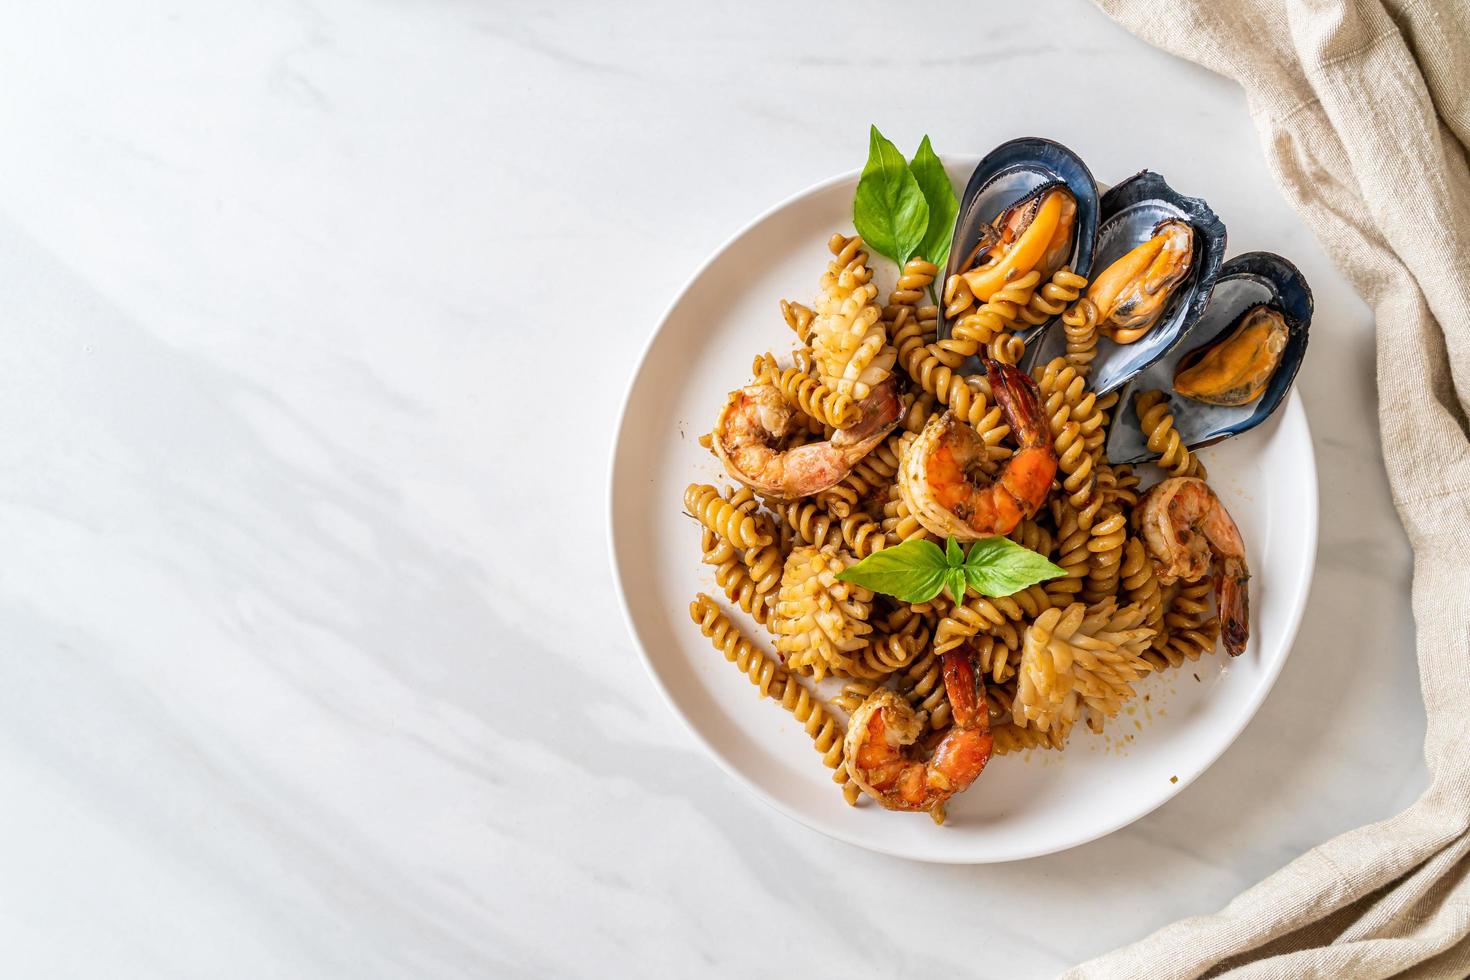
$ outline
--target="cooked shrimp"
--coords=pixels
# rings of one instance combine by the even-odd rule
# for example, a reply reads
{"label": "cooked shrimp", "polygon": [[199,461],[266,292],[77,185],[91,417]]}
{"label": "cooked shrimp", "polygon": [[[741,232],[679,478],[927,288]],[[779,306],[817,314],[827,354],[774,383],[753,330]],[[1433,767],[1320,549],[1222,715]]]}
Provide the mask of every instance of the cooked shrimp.
{"label": "cooked shrimp", "polygon": [[731,392],[711,434],[712,448],[732,477],[760,493],[786,500],[811,495],[839,483],[857,462],[882,441],[901,420],[905,409],[892,379],[873,387],[868,396],[858,403],[861,413],[858,423],[836,431],[830,440],[805,444],[787,450],[780,447],[792,428],[793,410],[777,386],[762,382]]}
{"label": "cooked shrimp", "polygon": [[1144,542],[1161,576],[1173,579],[1197,580],[1215,565],[1215,590],[1224,644],[1231,657],[1241,655],[1249,638],[1248,571],[1241,534],[1229,513],[1205,481],[1190,477],[1166,479],[1145,493],[1135,513]]}
{"label": "cooked shrimp", "polygon": [[981,468],[987,457],[987,446],[975,429],[949,412],[930,420],[902,460],[899,476],[899,490],[911,512],[924,527],[938,536],[953,535],[962,541],[1009,533],[1024,519],[1035,515],[1046,499],[1058,462],[1035,380],[1014,367],[987,360],[987,371],[992,391],[1020,446],[993,480]]}
{"label": "cooked shrimp", "polygon": [[943,654],[943,674],[954,721],[935,747],[927,762],[920,759],[917,743],[923,723],[909,702],[893,691],[880,687],[851,716],[844,745],[848,771],[854,782],[888,810],[932,811],[950,798],[968,788],[980,774],[991,756],[992,742],[988,714],[969,649],[959,648]]}

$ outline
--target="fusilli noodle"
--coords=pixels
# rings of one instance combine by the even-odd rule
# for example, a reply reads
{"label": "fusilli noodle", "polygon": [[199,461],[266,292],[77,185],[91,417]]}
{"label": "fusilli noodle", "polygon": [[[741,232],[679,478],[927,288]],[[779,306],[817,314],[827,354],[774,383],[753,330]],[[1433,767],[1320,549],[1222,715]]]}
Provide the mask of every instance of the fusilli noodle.
{"label": "fusilli noodle", "polygon": [[811,324],[815,318],[815,312],[811,309],[800,303],[782,300],[780,305],[783,317],[788,326],[797,334],[799,340],[804,344],[810,343]]}
{"label": "fusilli noodle", "polygon": [[685,509],[706,527],[725,538],[738,548],[744,549],[768,545],[774,541],[774,534],[769,521],[759,516],[741,510],[723,497],[715,487],[705,484],[690,484],[685,493]]}
{"label": "fusilli noodle", "polygon": [[1162,391],[1154,390],[1135,395],[1135,409],[1150,451],[1161,454],[1156,463],[1172,477],[1195,477],[1206,479],[1207,475],[1204,467],[1190,450],[1185,447],[1174,425],[1174,419],[1169,410],[1168,399]]}
{"label": "fusilli noodle", "polygon": [[1120,572],[1120,583],[1128,602],[1139,607],[1144,613],[1144,625],[1156,630],[1155,642],[1165,639],[1161,629],[1164,612],[1163,597],[1152,560],[1147,556],[1142,540],[1135,537],[1127,540]]}
{"label": "fusilli noodle", "polygon": [[797,366],[781,368],[769,353],[756,358],[753,371],[757,379],[773,384],[782,392],[788,402],[810,417],[834,428],[856,424],[862,411],[851,396],[834,391],[817,378]]}
{"label": "fusilli noodle", "polygon": [[766,595],[757,590],[756,583],[734,546],[726,539],[705,527],[702,531],[702,562],[715,567],[715,581],[724,592],[731,603],[750,615],[762,626],[768,623],[770,616],[770,605]]}
{"label": "fusilli noodle", "polygon": [[1055,564],[1067,571],[1064,577],[1049,580],[1044,586],[1054,606],[1065,606],[1071,604],[1084,587],[1088,572],[1090,559],[1090,530],[1082,526],[1077,509],[1066,499],[1056,499],[1052,504],[1053,515],[1057,530]]}
{"label": "fusilli noodle", "polygon": [[943,653],[958,646],[977,634],[1022,618],[1033,618],[1051,606],[1051,599],[1040,585],[1033,585],[1012,595],[1003,597],[991,597],[975,594],[967,594],[963,603],[952,605],[947,614],[941,618],[935,634],[934,647],[936,653]]}
{"label": "fusilli noodle", "polygon": [[1119,583],[1120,567],[1127,538],[1127,518],[1120,510],[1106,509],[1090,530],[1088,580],[1082,591],[1083,602],[1096,603],[1115,594]]}
{"label": "fusilli noodle", "polygon": [[886,547],[888,542],[881,527],[861,514],[854,514],[839,520],[815,503],[797,501],[774,505],[781,516],[791,527],[799,539],[809,545],[820,547],[845,547],[854,557],[861,558]]}
{"label": "fusilli noodle", "polygon": [[1219,622],[1212,612],[1213,576],[1207,575],[1197,581],[1178,584],[1163,616],[1163,633],[1156,638],[1147,656],[1152,666],[1157,670],[1180,666],[1186,660],[1195,661],[1202,655],[1213,651],[1219,636]]}
{"label": "fusilli noodle", "polygon": [[1063,313],[1069,305],[1075,303],[1089,283],[1087,278],[1074,272],[1067,266],[1057,271],[1047,283],[1034,290],[1018,317],[1024,324],[1035,326],[1042,324]]}
{"label": "fusilli noodle", "polygon": [[943,679],[939,656],[930,650],[906,669],[900,677],[896,688],[916,709],[927,716],[929,727],[937,731],[949,726],[952,713]]}
{"label": "fusilli noodle", "polygon": [[[952,321],[950,338],[935,342],[933,353],[947,366],[956,369],[983,347],[992,357],[997,348],[1011,348],[1012,334],[1020,324],[1018,317],[1032,297],[1041,274],[1034,272],[1005,285],[987,302]],[[956,277],[953,281],[964,282]]]}
{"label": "fusilli noodle", "polygon": [[1066,346],[1065,361],[1083,377],[1087,377],[1096,355],[1098,332],[1098,310],[1093,300],[1083,297],[1070,309],[1063,314],[1062,320]]}

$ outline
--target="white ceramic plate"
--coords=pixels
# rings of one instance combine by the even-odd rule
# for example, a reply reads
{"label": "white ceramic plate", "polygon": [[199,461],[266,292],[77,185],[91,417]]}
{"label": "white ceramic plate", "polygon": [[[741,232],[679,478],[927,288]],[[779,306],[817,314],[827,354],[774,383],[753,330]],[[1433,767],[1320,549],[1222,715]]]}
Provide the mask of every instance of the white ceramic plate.
{"label": "white ceramic plate", "polygon": [[[1099,737],[1078,728],[1065,751],[996,756],[972,789],[949,803],[947,824],[936,827],[926,815],[888,812],[872,804],[848,808],[801,727],[773,701],[759,699],[749,681],[712,648],[688,617],[687,605],[697,590],[724,599],[698,555],[699,527],[681,511],[683,490],[690,481],[728,483],[720,466],[695,440],[708,429],[727,392],[747,381],[753,354],[788,350],[793,340],[777,309],[782,296],[810,302],[828,258],[825,242],[833,231],[850,229],[850,206],[857,176],[855,172],[814,187],[755,219],[698,270],[654,333],[632,380],[614,446],[609,489],[612,562],[628,624],[652,677],[675,711],[724,769],[781,812],[832,837],[878,851],[926,861],[976,863],[1021,859],[1073,847],[1114,831],[1150,812],[1187,786],[1228,747],[1261,705],[1285,661],[1306,601],[1315,555],[1318,514],[1315,463],[1305,414],[1295,393],[1267,424],[1203,454],[1214,485],[1243,530],[1251,569],[1252,636],[1246,654],[1232,661],[1221,653],[1141,682],[1140,697]],[[874,258],[883,296],[895,273],[887,260]],[[958,187],[978,160],[948,161]],[[760,643],[767,635],[736,610],[733,617]]]}

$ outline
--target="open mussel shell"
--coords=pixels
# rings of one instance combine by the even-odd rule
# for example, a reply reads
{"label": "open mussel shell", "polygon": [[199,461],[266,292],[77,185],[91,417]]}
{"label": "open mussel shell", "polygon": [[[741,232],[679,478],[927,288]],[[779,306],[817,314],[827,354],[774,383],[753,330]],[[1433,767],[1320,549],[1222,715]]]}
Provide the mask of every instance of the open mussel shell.
{"label": "open mussel shell", "polygon": [[[984,231],[1003,211],[1047,185],[1065,184],[1076,202],[1072,253],[1068,265],[1084,276],[1090,270],[1098,223],[1099,199],[1096,182],[1086,165],[1074,152],[1057,142],[1029,136],[1004,143],[984,157],[973,172],[963,193],[947,266],[939,287],[955,274],[980,241]],[[939,337],[949,337],[949,324],[940,311]],[[1025,333],[1024,338],[1043,328],[1044,324]]]}
{"label": "open mussel shell", "polygon": [[[1171,290],[1168,303],[1159,321],[1141,338],[1129,344],[1120,344],[1100,335],[1089,384],[1100,394],[1111,392],[1170,352],[1205,311],[1226,251],[1226,228],[1221,220],[1203,199],[1186,197],[1174,190],[1160,174],[1145,170],[1111,188],[1101,199],[1101,220],[1089,279],[1102,274],[1110,265],[1152,237],[1159,223],[1171,219],[1185,220],[1193,227],[1193,254],[1189,274]],[[1022,366],[1044,364],[1066,352],[1065,330],[1057,320],[1044,327],[1044,333],[1030,341]]]}
{"label": "open mussel shell", "polygon": [[[1157,389],[1168,394],[1170,410],[1182,442],[1192,450],[1211,445],[1260,425],[1283,403],[1306,353],[1313,308],[1312,290],[1294,264],[1271,252],[1252,252],[1235,257],[1223,265],[1206,310],[1168,354],[1129,381],[1121,391],[1107,443],[1107,458],[1116,464],[1153,460],[1159,455],[1149,450],[1134,407],[1134,394]],[[1242,406],[1217,406],[1181,396],[1171,387],[1180,361],[1225,339],[1234,331],[1242,316],[1260,304],[1281,311],[1288,328],[1288,339],[1280,361],[1260,397]]]}

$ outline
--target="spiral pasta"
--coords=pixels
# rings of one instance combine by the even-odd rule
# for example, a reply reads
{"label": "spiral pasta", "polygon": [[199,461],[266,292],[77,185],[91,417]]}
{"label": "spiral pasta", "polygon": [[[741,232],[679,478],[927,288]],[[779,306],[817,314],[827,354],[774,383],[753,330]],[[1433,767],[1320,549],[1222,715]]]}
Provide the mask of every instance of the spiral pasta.
{"label": "spiral pasta", "polygon": [[989,714],[994,754],[1003,755],[1033,749],[1062,749],[1066,739],[1058,728],[1043,732],[1033,727],[1021,727],[1013,721],[1012,710],[1018,681],[1013,676],[1006,681],[987,683],[985,694]]}
{"label": "spiral pasta", "polygon": [[810,343],[811,324],[815,318],[815,312],[805,305],[783,299],[780,304],[782,314],[785,321],[803,344]]}
{"label": "spiral pasta", "polygon": [[1161,627],[1164,613],[1163,596],[1152,561],[1148,556],[1141,538],[1132,537],[1127,540],[1120,570],[1120,585],[1128,602],[1139,607],[1144,613],[1143,624],[1156,631],[1155,641],[1165,640]]}
{"label": "spiral pasta", "polygon": [[982,634],[973,638],[970,645],[980,671],[989,677],[994,684],[1002,684],[1014,676],[1020,655],[1020,632],[1012,628],[996,634]]}
{"label": "spiral pasta", "polygon": [[1141,481],[1129,464],[1120,464],[1110,467],[1114,477],[1112,486],[1108,488],[1108,495],[1104,503],[1126,508],[1131,511],[1140,501],[1139,485]]}
{"label": "spiral pasta", "polygon": [[1102,422],[1092,430],[1087,437],[1094,452],[1101,461],[1106,457],[1105,442],[1106,444],[1108,421],[1120,397],[1119,393],[1115,391],[1101,396],[1094,394],[1090,409],[1085,403],[1076,411],[1088,410]]}
{"label": "spiral pasta", "polygon": [[1213,589],[1213,576],[1207,575],[1196,582],[1177,583],[1165,604],[1161,632],[1155,637],[1150,650],[1146,655],[1155,670],[1176,668],[1214,650],[1219,634],[1219,622],[1212,612],[1211,596]]}
{"label": "spiral pasta", "polygon": [[1051,532],[1036,519],[1028,518],[1022,520],[1007,537],[1016,543],[1045,557],[1050,557],[1055,543]]}
{"label": "spiral pasta", "polygon": [[1087,378],[1096,355],[1098,335],[1098,308],[1091,299],[1084,297],[1062,315],[1062,321],[1066,347],[1065,360],[1081,377]]}
{"label": "spiral pasta", "polygon": [[1055,272],[1047,283],[1033,290],[1029,300],[1019,312],[1019,318],[1025,325],[1038,326],[1064,313],[1068,306],[1076,302],[1088,285],[1088,278],[1072,271],[1070,267],[1063,267]]}
{"label": "spiral pasta", "polygon": [[881,529],[889,541],[896,543],[916,539],[937,540],[936,536],[921,524],[912,513],[897,484],[890,487],[888,498],[884,505],[881,525]]}
{"label": "spiral pasta", "polygon": [[929,416],[934,412],[936,401],[934,395],[924,391],[914,392],[910,391],[904,394],[905,410],[902,427],[905,432],[917,435],[921,431]]}
{"label": "spiral pasta", "polygon": [[969,312],[975,305],[975,297],[968,282],[959,274],[953,274],[946,280],[943,291],[944,311],[945,318],[952,323]]}
{"label": "spiral pasta", "polygon": [[1100,445],[1093,438],[1094,434],[1103,431],[1107,424],[1107,409],[1115,402],[1106,400],[1114,396],[1099,396],[1087,388],[1085,378],[1061,356],[1035,369],[1033,373],[1050,411],[1057,411],[1064,405],[1069,411],[1069,417],[1078,422],[1091,442]]}
{"label": "spiral pasta", "polygon": [[821,755],[823,764],[833,771],[833,781],[839,784],[849,805],[855,805],[858,795],[850,785],[850,777],[844,764],[843,730],[839,724],[806,687],[789,675],[778,701],[802,726],[815,748]]}
{"label": "spiral pasta", "polygon": [[1220,631],[1219,623],[1212,610],[1213,576],[1207,575],[1196,581],[1177,584],[1163,617],[1163,631],[1155,640],[1147,656],[1156,671],[1182,665],[1187,660],[1192,661],[1214,650]]}
{"label": "spiral pasta", "polygon": [[1026,347],[1023,339],[1015,333],[1005,332],[996,335],[987,346],[987,355],[991,360],[1010,365],[1017,365],[1024,355]]}
{"label": "spiral pasta", "polygon": [[790,404],[808,416],[834,428],[840,428],[855,424],[861,416],[861,410],[852,397],[833,390],[799,366],[781,368],[773,356],[768,353],[756,358],[752,371],[757,379],[775,385]]}
{"label": "spiral pasta", "polygon": [[845,518],[858,509],[871,510],[874,504],[881,505],[895,479],[900,462],[899,438],[907,433],[898,429],[892,436],[857,463],[841,482],[815,495],[814,500],[838,518]]}
{"label": "spiral pasta", "polygon": [[1083,601],[1092,604],[1115,595],[1119,584],[1120,568],[1127,539],[1127,518],[1119,509],[1106,510],[1090,529],[1088,572],[1088,578],[1081,594]]}
{"label": "spiral pasta", "polygon": [[975,594],[966,596],[964,602],[952,606],[946,615],[941,618],[935,633],[934,648],[936,653],[943,653],[958,646],[979,633],[1023,618],[1033,618],[1051,606],[1051,599],[1040,585],[1032,585],[1012,595],[1003,597],[991,597]]}
{"label": "spiral pasta", "polygon": [[835,518],[842,519],[851,516],[853,511],[860,508],[862,501],[862,494],[855,488],[844,481],[814,495],[811,500]]}
{"label": "spiral pasta", "polygon": [[809,545],[820,547],[845,547],[854,557],[861,558],[886,547],[889,543],[881,527],[861,514],[854,514],[839,520],[815,503],[797,501],[776,505],[778,512],[795,533],[796,537]]}
{"label": "spiral pasta", "polygon": [[1197,660],[1203,655],[1213,652],[1219,639],[1220,629],[1219,619],[1210,618],[1197,626],[1178,628],[1170,632],[1166,641],[1160,649],[1147,651],[1144,655],[1156,669],[1161,670],[1167,667],[1179,667],[1187,660]]}
{"label": "spiral pasta", "polygon": [[950,725],[952,713],[942,675],[939,656],[930,650],[908,667],[899,678],[896,690],[927,718],[929,727],[933,730],[942,730]]}
{"label": "spiral pasta", "polygon": [[888,303],[883,312],[884,320],[889,326],[900,325],[908,318],[916,317],[927,289],[933,282],[938,273],[937,266],[917,256],[908,260],[903,267],[894,288],[890,293]]}
{"label": "spiral pasta", "polygon": [[833,698],[831,703],[840,710],[850,715],[876,690],[882,685],[877,680],[853,679],[845,682],[839,694]]}
{"label": "spiral pasta", "polygon": [[1061,487],[1069,502],[1080,513],[1083,527],[1090,527],[1090,517],[1102,503],[1100,499],[1094,501],[1096,480],[1095,471],[1108,417],[1095,395],[1086,389],[1085,382],[1062,358],[1056,358],[1033,372],[1042,396],[1058,459]]}
{"label": "spiral pasta", "polygon": [[933,323],[920,317],[900,325],[893,338],[898,360],[912,381],[923,391],[966,421],[997,447],[1009,432],[999,408],[990,403],[990,389],[984,378],[968,376],[944,364],[932,345]]}
{"label": "spiral pasta", "polygon": [[1161,390],[1153,390],[1135,395],[1135,408],[1149,451],[1160,454],[1156,463],[1172,477],[1188,477],[1207,478],[1205,467],[1182,442],[1169,409],[1167,396]]}
{"label": "spiral pasta", "polygon": [[913,661],[927,641],[927,636],[919,637],[901,634],[876,634],[868,644],[860,650],[848,672],[856,677],[876,680],[885,677],[906,666]]}
{"label": "spiral pasta", "polygon": [[771,611],[767,593],[757,589],[757,583],[734,547],[730,542],[707,528],[702,528],[702,562],[715,567],[715,580],[730,602],[754,618],[759,625],[765,626],[769,621]]}
{"label": "spiral pasta", "polygon": [[779,698],[783,692],[789,675],[776,661],[762,652],[736,627],[707,594],[699,592],[689,606],[690,615],[701,631],[725,657],[756,686],[761,696]]}
{"label": "spiral pasta", "polygon": [[1090,528],[1082,526],[1078,510],[1067,499],[1059,499],[1052,502],[1053,521],[1056,527],[1055,564],[1067,571],[1064,577],[1049,580],[1043,585],[1054,606],[1066,606],[1072,603],[1085,586],[1090,563]]}
{"label": "spiral pasta", "polygon": [[[1031,299],[1041,274],[1034,271],[1005,285],[985,303],[952,321],[951,336],[932,345],[931,351],[946,367],[957,368],[983,348],[993,357],[996,349],[1010,349],[1012,340],[1019,343],[1012,335],[1020,324],[1017,317]],[[965,283],[955,276],[951,282]]]}
{"label": "spiral pasta", "polygon": [[715,487],[705,484],[691,483],[685,493],[685,509],[706,527],[730,541],[735,547],[743,549],[763,546],[774,542],[774,534],[769,521],[741,510],[725,499]]}
{"label": "spiral pasta", "polygon": [[1209,618],[1211,611],[1211,600],[1213,593],[1214,579],[1212,574],[1207,574],[1199,579],[1189,582],[1179,583],[1165,616],[1166,627],[1171,629],[1180,626],[1195,626]]}
{"label": "spiral pasta", "polygon": [[881,615],[881,628],[883,632],[891,634],[916,635],[929,628],[933,615],[934,603],[915,604],[905,603],[895,600],[896,605]]}
{"label": "spiral pasta", "polygon": [[1066,736],[1060,728],[1044,731],[1031,727],[1021,727],[1011,722],[992,727],[993,751],[1000,756],[1033,749],[1062,749],[1065,745]]}
{"label": "spiral pasta", "polygon": [[809,691],[783,668],[746,638],[708,595],[699,592],[689,606],[690,616],[700,630],[725,657],[750,679],[762,696],[774,699],[800,723],[828,768],[833,770],[833,780],[840,785],[849,804],[855,804],[858,794],[849,790],[850,777],[844,765],[842,728]]}

